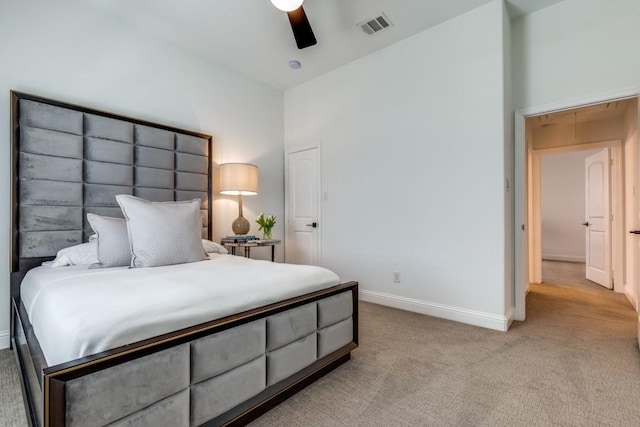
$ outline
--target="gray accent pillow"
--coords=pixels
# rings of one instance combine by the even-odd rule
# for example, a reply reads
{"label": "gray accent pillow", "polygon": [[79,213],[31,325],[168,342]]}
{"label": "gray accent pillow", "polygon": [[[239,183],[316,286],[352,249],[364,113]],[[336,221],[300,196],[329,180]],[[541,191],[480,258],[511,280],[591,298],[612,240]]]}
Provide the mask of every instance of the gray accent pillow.
{"label": "gray accent pillow", "polygon": [[135,268],[160,266],[193,262],[204,260],[205,256],[201,239],[202,220],[200,212],[201,200],[195,199],[190,201],[170,202],[153,202],[128,195],[117,195],[116,199],[121,208],[126,219],[132,257],[131,266]]}
{"label": "gray accent pillow", "polygon": [[119,218],[106,217],[88,213],[87,219],[91,226],[97,237],[97,256],[99,267],[129,266],[131,262],[131,253],[126,220]]}

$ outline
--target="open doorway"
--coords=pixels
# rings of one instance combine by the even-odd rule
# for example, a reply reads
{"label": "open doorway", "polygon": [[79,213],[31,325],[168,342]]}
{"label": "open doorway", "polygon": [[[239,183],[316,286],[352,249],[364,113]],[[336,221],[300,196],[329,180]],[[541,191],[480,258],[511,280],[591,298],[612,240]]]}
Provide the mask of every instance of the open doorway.
{"label": "open doorway", "polygon": [[[584,276],[588,279],[612,290],[617,283],[617,292],[624,292],[624,205],[623,145],[621,140],[561,145],[551,148],[535,148],[543,145],[534,129],[531,151],[531,176],[528,182],[530,190],[527,202],[530,214],[529,219],[528,283],[542,283],[542,259],[552,260],[558,258],[562,261],[582,261],[585,265]],[[615,136],[619,121],[606,119],[602,126],[611,126],[610,136]]]}
{"label": "open doorway", "polygon": [[521,174],[524,179],[516,184],[516,200],[523,204],[516,203],[516,222],[522,225],[522,233],[516,236],[516,277],[514,319],[525,320],[525,299],[529,283],[542,283],[542,260],[541,177],[541,160],[544,155],[592,150],[608,149],[612,160],[611,191],[611,231],[609,253],[606,257],[609,263],[608,270],[612,277],[611,281],[616,292],[624,293],[635,308],[637,307],[637,293],[638,239],[629,234],[639,223],[638,212],[640,212],[636,190],[639,181],[638,164],[638,97],[622,98],[584,107],[552,111],[539,110],[530,114],[520,111],[516,113],[516,179]]}
{"label": "open doorway", "polygon": [[611,187],[607,183],[615,181],[615,176],[603,177],[603,172],[609,167],[610,148],[588,149],[578,149],[562,152],[542,153],[540,163],[540,185],[542,283],[559,283],[572,286],[597,284],[607,289],[613,289],[612,267],[608,261],[613,239],[609,238],[613,222],[605,223],[604,218],[610,217],[607,213],[612,210]]}

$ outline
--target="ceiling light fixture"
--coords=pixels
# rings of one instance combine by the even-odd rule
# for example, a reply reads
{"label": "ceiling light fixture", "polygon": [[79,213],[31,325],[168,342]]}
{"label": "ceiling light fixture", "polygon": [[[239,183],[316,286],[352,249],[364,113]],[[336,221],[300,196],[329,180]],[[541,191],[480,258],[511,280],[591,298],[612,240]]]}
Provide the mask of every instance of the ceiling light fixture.
{"label": "ceiling light fixture", "polygon": [[296,70],[301,68],[301,62],[297,60],[293,60],[289,61],[289,67],[292,69]]}
{"label": "ceiling light fixture", "polygon": [[277,8],[285,12],[290,12],[297,9],[302,6],[303,0],[271,0],[272,4]]}

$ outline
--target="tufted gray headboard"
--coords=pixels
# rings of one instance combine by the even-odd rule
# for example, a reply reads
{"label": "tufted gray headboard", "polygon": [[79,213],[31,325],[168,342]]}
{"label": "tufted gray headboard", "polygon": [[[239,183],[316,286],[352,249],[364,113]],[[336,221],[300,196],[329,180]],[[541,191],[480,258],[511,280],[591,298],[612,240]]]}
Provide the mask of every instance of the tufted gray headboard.
{"label": "tufted gray headboard", "polygon": [[92,231],[85,217],[88,212],[108,216],[123,217],[115,199],[116,194],[129,194],[154,201],[189,200],[199,197],[202,201],[203,237],[211,239],[211,190],[210,167],[211,136],[165,126],[17,92],[11,92],[12,112],[12,204],[11,272],[23,272],[56,255],[58,250],[87,240]]}

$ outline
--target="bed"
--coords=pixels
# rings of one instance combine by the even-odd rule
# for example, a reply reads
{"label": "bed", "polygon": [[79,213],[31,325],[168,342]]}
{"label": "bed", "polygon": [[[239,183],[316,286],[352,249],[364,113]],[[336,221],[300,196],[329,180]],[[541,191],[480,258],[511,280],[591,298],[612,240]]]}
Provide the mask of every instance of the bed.
{"label": "bed", "polygon": [[[202,224],[196,224],[203,238],[211,239],[211,136],[205,135],[12,91],[12,122],[11,343],[20,370],[28,421],[33,426],[244,425],[347,360],[358,343],[357,282],[342,283],[319,270],[293,272],[287,266],[216,253],[185,268],[177,265],[145,269],[68,267],[56,270],[39,265],[54,258],[59,250],[86,242],[93,233],[86,214],[123,217],[114,197],[122,193],[157,202],[197,200]],[[99,297],[100,307],[136,322],[119,336],[97,313],[88,321],[86,315],[99,312],[86,303],[108,287],[110,291]],[[74,341],[65,341],[81,322],[94,337],[82,336]],[[161,299],[141,304],[135,294],[146,292]],[[179,301],[183,310],[165,304],[170,300]],[[240,297],[229,291],[230,285],[243,290]],[[212,294],[198,294],[206,286],[216,289]],[[141,269],[153,272],[144,281]],[[180,282],[183,286],[177,291],[173,283]]]}

